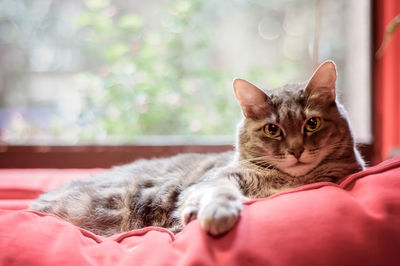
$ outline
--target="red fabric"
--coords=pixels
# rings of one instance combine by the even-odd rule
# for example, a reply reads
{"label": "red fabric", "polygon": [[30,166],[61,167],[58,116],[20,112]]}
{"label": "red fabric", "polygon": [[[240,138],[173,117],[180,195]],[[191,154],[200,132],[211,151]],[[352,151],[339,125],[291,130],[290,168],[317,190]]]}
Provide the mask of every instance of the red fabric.
{"label": "red fabric", "polygon": [[[373,99],[374,103],[373,107],[374,111],[374,161],[379,162],[389,157],[391,152],[394,147],[400,147],[400,107],[399,103],[400,99],[400,28],[398,28],[389,42],[381,58],[375,58],[373,66],[374,70],[374,88]],[[375,0],[373,9],[374,17],[374,50],[377,51],[381,44],[388,25],[400,12],[400,0]]]}
{"label": "red fabric", "polygon": [[[250,201],[245,204],[240,220],[233,230],[224,236],[217,238],[210,237],[200,229],[198,221],[193,221],[180,233],[174,236],[167,230],[160,228],[146,228],[107,238],[98,236],[74,226],[54,216],[23,210],[0,210],[0,265],[166,265],[400,265],[400,156],[360,173],[347,177],[338,184],[326,183],[311,184],[266,198]],[[71,170],[38,170],[35,175],[28,170],[0,170],[0,196],[4,190],[11,196],[9,186],[36,191],[52,187],[55,183],[66,181]],[[93,170],[72,170],[76,178],[85,175]],[[51,176],[52,185],[45,183],[46,178]],[[2,196],[0,206],[9,201]],[[18,199],[13,198],[7,206]],[[15,207],[20,208],[22,203]]]}
{"label": "red fabric", "polygon": [[0,169],[0,209],[11,209],[15,210],[20,209],[26,209],[31,201],[36,198],[42,193],[52,189],[64,183],[73,179],[82,178],[86,176],[104,171],[104,169]]}

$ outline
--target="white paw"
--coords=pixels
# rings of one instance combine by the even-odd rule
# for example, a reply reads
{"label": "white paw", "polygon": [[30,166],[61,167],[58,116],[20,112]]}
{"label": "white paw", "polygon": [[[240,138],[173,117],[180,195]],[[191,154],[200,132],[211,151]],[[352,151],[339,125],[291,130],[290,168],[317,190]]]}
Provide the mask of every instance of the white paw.
{"label": "white paw", "polygon": [[229,231],[236,223],[239,217],[240,212],[242,207],[242,202],[239,200],[224,200],[220,199],[213,202],[209,202],[209,203],[201,207],[198,214],[198,218],[200,222],[202,229],[215,236],[222,234]]}
{"label": "white paw", "polygon": [[186,206],[182,212],[182,213],[184,224],[185,225],[194,220],[197,218],[198,208],[194,206]]}

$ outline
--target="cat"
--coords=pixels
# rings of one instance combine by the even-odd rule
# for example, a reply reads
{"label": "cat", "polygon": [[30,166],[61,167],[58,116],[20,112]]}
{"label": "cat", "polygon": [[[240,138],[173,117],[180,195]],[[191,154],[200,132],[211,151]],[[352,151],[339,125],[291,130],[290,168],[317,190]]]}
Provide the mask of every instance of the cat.
{"label": "cat", "polygon": [[364,163],[356,147],[346,114],[342,106],[336,99],[336,65],[331,61],[325,61],[314,73],[307,83],[291,84],[269,91],[263,91],[251,83],[242,79],[235,79],[233,83],[234,93],[241,107],[244,117],[238,126],[236,150],[231,152],[208,154],[183,154],[172,157],[137,161],[126,165],[115,167],[110,170],[88,178],[73,181],[42,195],[30,205],[30,209],[46,213],[52,213],[80,227],[99,235],[108,236],[148,226],[157,226],[167,228],[176,234],[193,219],[198,219],[203,230],[214,236],[228,232],[238,221],[243,201],[249,199],[266,197],[284,190],[315,182],[325,181],[334,182],[348,175],[364,169]]}

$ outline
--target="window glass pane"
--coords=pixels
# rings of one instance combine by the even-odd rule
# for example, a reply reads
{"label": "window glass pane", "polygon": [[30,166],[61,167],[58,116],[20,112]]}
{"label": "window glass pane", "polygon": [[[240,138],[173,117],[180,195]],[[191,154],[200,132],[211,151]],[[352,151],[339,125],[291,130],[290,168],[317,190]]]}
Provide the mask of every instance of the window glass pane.
{"label": "window glass pane", "polygon": [[[315,1],[293,0],[278,1],[244,0],[227,1],[209,0],[150,0],[146,1],[76,0],[61,1],[47,0],[16,0],[12,1],[0,1],[0,142],[14,144],[28,143],[33,144],[120,143],[147,140],[151,142],[159,136],[183,136],[192,140],[207,139],[230,142],[234,139],[236,123],[241,119],[240,110],[233,95],[231,84],[233,77],[244,78],[266,88],[272,88],[289,82],[306,80],[311,74],[315,8]],[[369,1],[323,0],[321,13],[320,60],[333,59],[338,64],[339,77],[338,86],[342,100],[348,108],[359,138],[365,141],[370,139],[368,60]]]}

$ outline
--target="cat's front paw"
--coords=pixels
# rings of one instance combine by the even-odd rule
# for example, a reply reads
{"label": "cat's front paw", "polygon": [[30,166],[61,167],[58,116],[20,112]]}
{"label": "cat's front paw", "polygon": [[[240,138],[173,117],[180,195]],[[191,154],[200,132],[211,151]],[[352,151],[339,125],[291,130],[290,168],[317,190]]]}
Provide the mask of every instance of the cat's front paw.
{"label": "cat's front paw", "polygon": [[188,206],[184,208],[182,213],[184,225],[186,225],[193,220],[195,220],[197,218],[198,208],[195,206]]}
{"label": "cat's front paw", "polygon": [[201,207],[198,214],[198,218],[200,222],[202,229],[215,236],[220,235],[227,232],[233,228],[237,221],[242,207],[242,202],[239,200],[232,200],[226,201],[220,201],[210,202]]}

